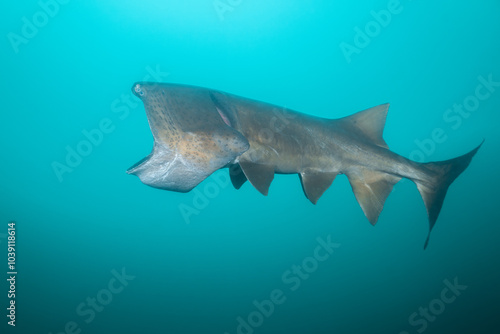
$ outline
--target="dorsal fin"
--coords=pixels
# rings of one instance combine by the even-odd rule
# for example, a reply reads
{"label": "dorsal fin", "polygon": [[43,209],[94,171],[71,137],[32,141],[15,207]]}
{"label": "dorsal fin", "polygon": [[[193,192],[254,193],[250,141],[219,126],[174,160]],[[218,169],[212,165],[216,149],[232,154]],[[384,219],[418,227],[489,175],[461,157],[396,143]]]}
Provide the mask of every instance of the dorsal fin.
{"label": "dorsal fin", "polygon": [[383,138],[383,134],[389,103],[381,105],[364,110],[352,115],[340,119],[340,121],[348,123],[353,129],[357,131],[368,139],[372,141],[377,145],[385,148],[389,148]]}

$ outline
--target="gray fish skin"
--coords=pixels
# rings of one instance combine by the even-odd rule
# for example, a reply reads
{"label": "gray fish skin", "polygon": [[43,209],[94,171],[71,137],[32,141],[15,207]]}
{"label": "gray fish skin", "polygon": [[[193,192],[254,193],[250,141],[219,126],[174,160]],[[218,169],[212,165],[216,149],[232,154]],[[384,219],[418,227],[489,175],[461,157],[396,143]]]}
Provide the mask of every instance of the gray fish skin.
{"label": "gray fish skin", "polygon": [[[133,93],[143,101],[154,140],[154,147],[150,155],[130,168],[127,172],[138,176],[144,184],[157,188],[173,191],[188,192],[216,170],[229,167],[232,183],[238,190],[247,180],[260,192],[266,196],[275,173],[299,175],[305,195],[314,205],[328,188],[338,174],[346,174],[362,209],[370,222],[375,225],[382,210],[386,199],[395,184],[403,177],[414,181],[424,201],[429,217],[429,235],[439,215],[448,187],[467,167],[481,145],[461,157],[441,162],[418,163],[405,158],[389,150],[383,138],[383,131],[389,104],[380,105],[340,119],[319,118],[269,104],[210,89],[192,86],[173,84],[138,82],[132,86]],[[428,245],[428,236],[424,248]]]}

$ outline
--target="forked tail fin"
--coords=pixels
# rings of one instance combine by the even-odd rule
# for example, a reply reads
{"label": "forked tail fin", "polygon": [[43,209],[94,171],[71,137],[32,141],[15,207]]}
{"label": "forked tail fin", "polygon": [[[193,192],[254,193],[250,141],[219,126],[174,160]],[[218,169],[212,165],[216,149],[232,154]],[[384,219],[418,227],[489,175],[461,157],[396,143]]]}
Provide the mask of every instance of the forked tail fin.
{"label": "forked tail fin", "polygon": [[420,183],[416,180],[417,187],[423,199],[427,210],[429,221],[429,233],[425,242],[424,249],[427,247],[429,240],[430,233],[436,221],[441,210],[442,205],[448,189],[453,182],[468,166],[474,156],[482,145],[482,142],[478,147],[466,154],[456,158],[444,161],[436,162],[424,163],[423,166],[428,169],[436,173],[435,181],[432,185]]}

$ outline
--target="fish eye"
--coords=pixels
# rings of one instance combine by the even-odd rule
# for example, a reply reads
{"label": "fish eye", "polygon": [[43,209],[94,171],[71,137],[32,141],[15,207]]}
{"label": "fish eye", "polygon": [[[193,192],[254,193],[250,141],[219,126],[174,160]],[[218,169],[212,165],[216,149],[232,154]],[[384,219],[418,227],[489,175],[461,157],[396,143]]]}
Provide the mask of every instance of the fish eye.
{"label": "fish eye", "polygon": [[144,96],[144,91],[142,90],[140,85],[138,84],[137,84],[134,89],[136,93],[137,93],[141,96]]}

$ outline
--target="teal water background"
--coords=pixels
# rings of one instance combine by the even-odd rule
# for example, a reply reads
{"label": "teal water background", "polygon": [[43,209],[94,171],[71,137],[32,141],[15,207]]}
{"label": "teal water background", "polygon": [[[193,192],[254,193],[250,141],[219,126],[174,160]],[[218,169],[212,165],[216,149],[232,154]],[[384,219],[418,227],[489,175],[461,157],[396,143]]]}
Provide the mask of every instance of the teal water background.
{"label": "teal water background", "polygon": [[[208,0],[204,1],[158,0],[130,1],[60,1],[59,5],[44,0],[9,3],[0,14],[0,93],[2,98],[0,118],[0,245],[1,249],[0,333],[222,333],[499,333],[498,302],[500,297],[498,188],[500,87],[483,81],[500,82],[500,2],[492,0],[468,1],[362,1]],[[229,183],[226,171],[219,171],[187,195],[150,188],[124,171],[151,151],[152,139],[142,103],[129,92],[133,83],[144,79],[204,86],[284,106],[312,115],[337,118],[386,102],[391,103],[384,136],[393,152],[427,161],[442,160],[461,155],[486,140],[470,167],[451,187],[427,249],[422,250],[428,227],[424,205],[414,184],[406,179],[396,185],[375,228],[369,224],[357,203],[346,178],[339,176],[315,207],[304,197],[297,175],[277,175],[266,198],[247,183],[238,192]],[[16,220],[16,327],[7,325],[7,222]],[[318,239],[336,244],[331,253],[321,249],[321,261],[310,257],[318,254]],[[471,111],[460,114],[448,110],[464,102]],[[68,160],[68,152],[79,149],[85,156]],[[293,272],[294,265],[305,266],[308,272]],[[391,20],[379,13],[391,9]],[[462,285],[454,294],[449,285]],[[363,39],[358,29],[372,35]],[[24,27],[35,21],[38,27]],[[277,303],[266,303],[272,296]]]}

